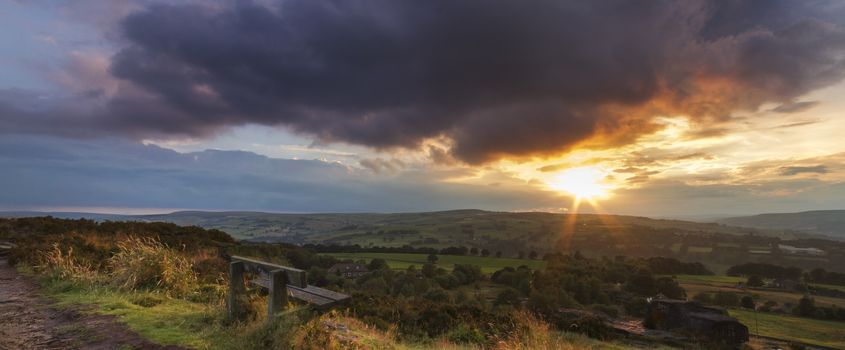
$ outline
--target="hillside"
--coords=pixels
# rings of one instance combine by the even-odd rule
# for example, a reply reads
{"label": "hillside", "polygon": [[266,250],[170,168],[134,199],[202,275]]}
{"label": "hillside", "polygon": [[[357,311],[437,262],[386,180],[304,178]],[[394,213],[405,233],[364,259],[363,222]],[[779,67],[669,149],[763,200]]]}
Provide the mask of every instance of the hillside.
{"label": "hillside", "polygon": [[49,215],[60,218],[87,218],[99,221],[109,220],[116,221],[125,220],[151,222],[159,221],[221,230],[240,240],[304,244],[308,243],[377,245],[382,246],[422,245],[433,247],[443,247],[459,245],[493,247],[504,241],[520,240],[534,243],[529,246],[541,250],[556,242],[568,226],[576,232],[602,233],[607,232],[621,233],[648,230],[672,230],[676,232],[742,235],[750,233],[772,235],[776,233],[752,229],[732,227],[710,223],[616,215],[580,214],[574,217],[568,214],[537,212],[496,212],[470,209],[434,212],[408,213],[350,213],[292,214],[253,212],[225,212],[181,211],[168,214],[148,215],[121,215],[57,212],[44,213],[32,212],[0,212],[0,216],[17,217]]}
{"label": "hillside", "polygon": [[770,230],[787,230],[804,232],[814,234],[822,234],[842,239],[845,238],[845,210],[825,210],[821,211],[810,211],[794,213],[779,213],[763,214],[751,216],[726,218],[717,221],[721,224],[756,228]]}

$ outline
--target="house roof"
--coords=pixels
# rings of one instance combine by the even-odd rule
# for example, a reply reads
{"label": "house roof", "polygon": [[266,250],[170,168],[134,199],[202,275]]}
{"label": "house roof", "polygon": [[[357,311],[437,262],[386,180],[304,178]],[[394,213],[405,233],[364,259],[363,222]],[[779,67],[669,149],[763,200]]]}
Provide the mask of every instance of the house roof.
{"label": "house roof", "polygon": [[736,318],[729,316],[721,314],[708,312],[693,312],[688,314],[693,318],[703,319],[715,322],[739,322]]}
{"label": "house roof", "polygon": [[368,268],[364,265],[359,263],[338,263],[329,268],[329,271],[348,271],[367,272]]}

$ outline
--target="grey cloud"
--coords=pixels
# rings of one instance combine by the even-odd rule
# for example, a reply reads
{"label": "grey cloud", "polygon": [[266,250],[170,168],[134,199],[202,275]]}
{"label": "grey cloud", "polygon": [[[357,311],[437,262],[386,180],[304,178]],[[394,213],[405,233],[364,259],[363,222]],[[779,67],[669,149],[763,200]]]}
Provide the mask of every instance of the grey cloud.
{"label": "grey cloud", "polygon": [[828,167],[824,165],[816,165],[814,166],[789,166],[780,168],[780,174],[784,176],[792,176],[800,174],[808,173],[813,174],[825,174],[829,172]]}
{"label": "grey cloud", "polygon": [[783,104],[771,110],[780,113],[796,113],[805,111],[810,109],[818,105],[819,101],[801,101],[803,102],[798,102]]}
{"label": "grey cloud", "polygon": [[[766,1],[570,1],[544,0],[529,3],[506,1],[315,1],[287,0],[267,6],[251,2],[222,2],[216,5],[152,5],[123,19],[121,49],[111,60],[111,73],[125,85],[106,103],[87,102],[75,111],[63,103],[50,111],[40,111],[36,122],[25,121],[31,116],[13,104],[0,103],[0,121],[7,132],[24,131],[69,134],[118,134],[138,138],[154,136],[207,136],[227,127],[251,123],[285,126],[324,142],[345,142],[380,148],[419,147],[426,138],[445,136],[453,141],[452,156],[474,164],[502,157],[532,156],[565,151],[591,138],[605,148],[634,141],[638,135],[656,130],[650,119],[655,114],[686,114],[701,122],[724,121],[737,109],[757,109],[762,103],[791,101],[809,91],[840,81],[845,73],[845,34],[841,26],[842,8],[819,2]],[[725,130],[712,129],[713,133],[694,137],[716,136]],[[68,128],[45,127],[66,121]]]}
{"label": "grey cloud", "polygon": [[385,172],[390,173],[394,173],[403,169],[406,165],[401,160],[395,159],[390,159],[386,160],[381,158],[367,158],[359,161],[359,164],[363,167],[368,169],[375,173],[380,173]]}
{"label": "grey cloud", "polygon": [[315,160],[274,159],[248,152],[230,151],[211,151],[180,153],[150,145],[146,146],[117,138],[93,140],[75,140],[51,137],[9,136],[0,139],[0,208],[75,207],[191,208],[198,209],[255,210],[291,212],[391,212],[478,208],[509,210],[550,205],[562,199],[532,188],[501,187],[493,193],[486,185],[464,185],[438,182],[441,176],[454,176],[456,172],[438,173],[424,173],[412,170],[399,171],[389,177],[366,173],[362,169]]}

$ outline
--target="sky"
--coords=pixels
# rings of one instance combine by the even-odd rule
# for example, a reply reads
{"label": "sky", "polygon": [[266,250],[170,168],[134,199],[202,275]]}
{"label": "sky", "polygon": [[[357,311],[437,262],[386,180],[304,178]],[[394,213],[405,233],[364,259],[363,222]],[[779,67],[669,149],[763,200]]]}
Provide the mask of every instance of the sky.
{"label": "sky", "polygon": [[506,211],[600,212],[661,217],[697,217],[845,208],[845,2],[817,0],[681,1],[507,1],[503,0],[423,1],[356,0],[352,1],[189,1],[127,0],[30,1],[0,0],[0,210],[87,211],[118,213],[155,213],[186,209],[288,212],[407,212],[472,208]]}

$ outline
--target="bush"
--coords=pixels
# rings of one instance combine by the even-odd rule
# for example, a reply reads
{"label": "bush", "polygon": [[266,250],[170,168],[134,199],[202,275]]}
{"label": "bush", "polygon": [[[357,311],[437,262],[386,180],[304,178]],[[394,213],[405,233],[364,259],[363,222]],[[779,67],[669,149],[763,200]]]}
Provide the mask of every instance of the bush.
{"label": "bush", "polygon": [[193,270],[191,261],[172,249],[152,238],[130,237],[117,243],[118,252],[110,258],[108,263],[112,273],[113,282],[123,289],[128,290],[134,290],[145,288],[153,290],[158,289],[175,296],[184,296],[196,288],[197,278]]}
{"label": "bush", "polygon": [[751,296],[743,296],[741,299],[740,303],[741,307],[746,309],[750,309],[752,310],[756,308],[755,302]]}
{"label": "bush", "polygon": [[719,306],[726,307],[734,307],[738,306],[740,301],[740,297],[736,293],[728,292],[723,292],[721,291],[714,294],[713,303]]}
{"label": "bush", "polygon": [[693,300],[702,304],[712,304],[714,303],[714,299],[712,295],[709,293],[703,292],[696,294],[693,298]]}
{"label": "bush", "polygon": [[512,288],[506,288],[498,294],[494,303],[496,305],[505,305],[518,306],[520,303],[520,297],[519,292]]}
{"label": "bush", "polygon": [[763,280],[760,276],[755,275],[751,275],[747,280],[747,285],[750,287],[761,287],[765,285],[765,284]]}
{"label": "bush", "polygon": [[446,337],[449,341],[457,343],[464,343],[481,344],[485,342],[485,337],[483,333],[477,329],[470,326],[464,323],[461,323],[451,331],[447,335]]}
{"label": "bush", "polygon": [[793,313],[796,315],[806,317],[814,317],[816,314],[816,308],[814,299],[808,296],[804,296],[799,300],[799,304],[794,308]]}
{"label": "bush", "polygon": [[631,316],[636,317],[645,317],[648,307],[648,303],[647,299],[640,297],[636,297],[624,303],[624,308],[626,313]]}

